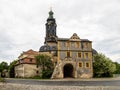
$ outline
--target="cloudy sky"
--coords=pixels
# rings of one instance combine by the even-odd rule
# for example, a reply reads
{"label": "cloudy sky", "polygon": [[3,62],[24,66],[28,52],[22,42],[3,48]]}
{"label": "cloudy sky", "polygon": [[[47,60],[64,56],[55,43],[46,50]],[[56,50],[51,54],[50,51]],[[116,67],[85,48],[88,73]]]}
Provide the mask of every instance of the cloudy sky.
{"label": "cloudy sky", "polygon": [[59,37],[63,37],[68,38],[69,36],[70,38],[73,33],[77,33],[79,35],[81,39],[88,39],[92,41],[93,41],[93,48],[95,49],[99,52],[103,53],[114,61],[116,61],[120,62],[120,0],[0,0],[0,62],[4,60],[5,61],[10,62],[14,60],[24,51],[31,49],[38,51],[40,47],[40,46],[44,44],[45,30],[45,25],[48,14],[49,11],[51,6],[52,6],[54,13],[54,17],[56,18],[57,26],[57,34]]}

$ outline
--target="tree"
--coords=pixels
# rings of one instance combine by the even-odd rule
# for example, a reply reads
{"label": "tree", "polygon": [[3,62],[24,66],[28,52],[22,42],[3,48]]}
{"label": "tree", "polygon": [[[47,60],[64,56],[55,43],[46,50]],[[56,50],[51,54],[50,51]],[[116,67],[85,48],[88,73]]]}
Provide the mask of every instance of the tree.
{"label": "tree", "polygon": [[54,69],[54,65],[52,61],[51,62],[51,57],[43,54],[41,54],[34,57],[36,58],[36,63],[41,67],[42,73],[42,78],[50,78],[52,74]]}
{"label": "tree", "polygon": [[117,74],[120,74],[120,64],[118,62],[114,62],[114,63],[116,66],[116,71],[113,73]]}
{"label": "tree", "polygon": [[109,58],[104,55],[100,53],[101,54],[98,54],[94,55],[94,59],[93,68],[94,77],[112,77],[115,70],[116,70],[116,66]]}
{"label": "tree", "polygon": [[9,65],[8,67],[8,63],[3,61],[3,62],[0,63],[0,71],[1,73],[4,69],[8,69]]}
{"label": "tree", "polygon": [[4,69],[8,70],[8,66],[9,67],[7,62],[4,62],[4,61],[0,63],[0,68],[1,76],[4,77],[5,77],[4,72],[3,74],[3,70],[6,70]]}
{"label": "tree", "polygon": [[9,68],[8,67],[10,77],[13,78],[15,77],[15,70],[14,69],[15,65],[17,62],[15,59],[12,63],[11,61]]}

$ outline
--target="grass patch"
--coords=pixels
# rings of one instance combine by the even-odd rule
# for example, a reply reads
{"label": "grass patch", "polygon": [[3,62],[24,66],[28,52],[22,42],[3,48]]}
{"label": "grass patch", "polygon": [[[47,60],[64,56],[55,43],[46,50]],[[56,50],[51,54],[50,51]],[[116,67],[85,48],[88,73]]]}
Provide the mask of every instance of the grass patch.
{"label": "grass patch", "polygon": [[26,79],[43,79],[39,76],[33,76],[35,77],[23,78]]}
{"label": "grass patch", "polygon": [[31,79],[43,79],[39,76],[33,76],[35,77],[31,77]]}

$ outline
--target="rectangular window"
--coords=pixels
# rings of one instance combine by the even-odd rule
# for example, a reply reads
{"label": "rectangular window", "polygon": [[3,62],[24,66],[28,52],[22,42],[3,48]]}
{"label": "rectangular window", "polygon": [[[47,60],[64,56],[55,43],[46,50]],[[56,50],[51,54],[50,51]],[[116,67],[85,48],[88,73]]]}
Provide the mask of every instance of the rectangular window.
{"label": "rectangular window", "polygon": [[82,67],[82,62],[80,62],[79,65],[79,67]]}
{"label": "rectangular window", "polygon": [[78,52],[78,57],[81,58],[82,57],[81,52]]}
{"label": "rectangular window", "polygon": [[70,51],[67,51],[67,57],[70,57]]}
{"label": "rectangular window", "polygon": [[85,53],[85,56],[87,60],[88,58],[88,53]]}
{"label": "rectangular window", "polygon": [[90,66],[88,62],[86,64],[87,69],[88,68],[90,67]]}

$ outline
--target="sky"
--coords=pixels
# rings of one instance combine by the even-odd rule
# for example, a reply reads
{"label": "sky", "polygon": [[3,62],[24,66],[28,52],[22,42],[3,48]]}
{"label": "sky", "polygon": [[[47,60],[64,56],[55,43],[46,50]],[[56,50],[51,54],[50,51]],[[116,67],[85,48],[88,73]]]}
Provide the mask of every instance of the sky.
{"label": "sky", "polygon": [[45,33],[45,24],[48,17],[48,12],[50,11],[50,7],[52,7],[56,21],[57,25],[57,33],[58,37],[70,38],[73,34],[73,33],[77,33],[80,38],[83,39],[88,39],[92,41],[93,48],[97,50],[99,52],[104,54],[108,57],[113,61],[115,61],[120,62],[120,0],[0,0],[0,62],[5,61],[9,63],[17,59],[20,54],[24,51],[31,49],[38,51],[39,51],[40,45],[41,47],[44,43]]}

